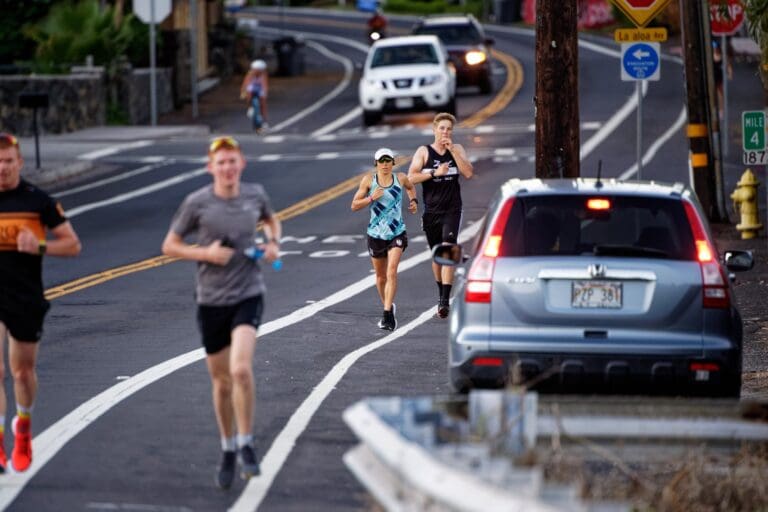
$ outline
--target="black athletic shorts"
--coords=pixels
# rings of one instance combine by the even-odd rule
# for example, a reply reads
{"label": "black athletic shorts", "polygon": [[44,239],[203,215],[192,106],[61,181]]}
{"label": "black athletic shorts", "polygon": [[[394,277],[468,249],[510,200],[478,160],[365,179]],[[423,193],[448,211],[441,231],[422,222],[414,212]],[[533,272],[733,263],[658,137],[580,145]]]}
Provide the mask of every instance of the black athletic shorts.
{"label": "black athletic shorts", "polygon": [[429,213],[424,213],[422,217],[422,228],[425,233],[430,249],[439,244],[445,242],[456,243],[460,227],[462,216],[461,212],[445,213],[441,214]]}
{"label": "black athletic shorts", "polygon": [[255,329],[259,328],[263,311],[263,299],[260,295],[242,301],[234,305],[222,306],[213,306],[199,305],[197,315],[198,326],[202,335],[202,342],[207,354],[214,354],[231,345],[231,332],[239,325],[252,325]]}
{"label": "black athletic shorts", "polygon": [[407,234],[404,232],[390,240],[386,240],[372,237],[368,234],[368,252],[372,258],[385,258],[389,250],[393,248],[400,248],[404,251],[408,245]]}
{"label": "black athletic shorts", "polygon": [[42,338],[44,318],[50,306],[47,301],[37,306],[31,307],[24,307],[23,311],[17,311],[11,312],[4,309],[0,308],[0,320],[6,327],[8,331],[15,340],[26,342],[37,342]]}

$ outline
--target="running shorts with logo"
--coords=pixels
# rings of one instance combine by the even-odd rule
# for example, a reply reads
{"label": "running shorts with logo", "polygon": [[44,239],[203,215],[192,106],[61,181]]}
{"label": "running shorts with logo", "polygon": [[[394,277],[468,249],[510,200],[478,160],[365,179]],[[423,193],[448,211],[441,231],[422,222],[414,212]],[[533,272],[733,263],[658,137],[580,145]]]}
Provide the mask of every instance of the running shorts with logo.
{"label": "running shorts with logo", "polygon": [[16,340],[30,342],[38,342],[42,335],[44,317],[49,308],[49,303],[44,297],[42,278],[42,255],[22,253],[17,250],[17,237],[20,230],[26,228],[31,229],[40,240],[45,240],[45,232],[67,221],[61,206],[46,193],[35,186],[22,179],[16,189],[3,192],[0,196],[0,320]]}
{"label": "running shorts with logo", "polygon": [[230,345],[232,329],[240,325],[250,325],[258,330],[262,318],[264,303],[262,295],[243,300],[235,305],[215,306],[198,305],[197,320],[206,354],[214,354],[222,350]]}
{"label": "running shorts with logo", "polygon": [[422,228],[425,233],[430,249],[443,242],[456,243],[461,224],[462,216],[461,212],[453,213],[424,213],[422,217]]}
{"label": "running shorts with logo", "polygon": [[408,241],[406,232],[402,232],[402,233],[389,240],[376,238],[369,235],[368,234],[367,241],[368,252],[372,258],[385,258],[389,250],[393,248],[399,248],[404,251],[408,245]]}

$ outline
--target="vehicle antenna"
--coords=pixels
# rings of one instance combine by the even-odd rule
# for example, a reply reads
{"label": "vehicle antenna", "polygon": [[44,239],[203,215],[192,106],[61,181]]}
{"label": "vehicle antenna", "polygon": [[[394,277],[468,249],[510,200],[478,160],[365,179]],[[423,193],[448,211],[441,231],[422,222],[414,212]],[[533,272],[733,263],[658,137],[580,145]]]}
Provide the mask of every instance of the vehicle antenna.
{"label": "vehicle antenna", "polygon": [[601,181],[601,177],[602,159],[598,160],[597,179],[595,186],[597,189],[602,188],[603,185]]}

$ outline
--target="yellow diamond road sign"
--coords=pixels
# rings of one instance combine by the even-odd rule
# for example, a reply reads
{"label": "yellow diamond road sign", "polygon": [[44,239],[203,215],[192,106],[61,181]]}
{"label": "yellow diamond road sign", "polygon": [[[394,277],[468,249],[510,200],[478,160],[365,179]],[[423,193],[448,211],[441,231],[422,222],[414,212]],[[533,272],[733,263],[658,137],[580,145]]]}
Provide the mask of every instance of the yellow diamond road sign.
{"label": "yellow diamond road sign", "polygon": [[670,0],[609,0],[638,27],[643,28],[664,9]]}

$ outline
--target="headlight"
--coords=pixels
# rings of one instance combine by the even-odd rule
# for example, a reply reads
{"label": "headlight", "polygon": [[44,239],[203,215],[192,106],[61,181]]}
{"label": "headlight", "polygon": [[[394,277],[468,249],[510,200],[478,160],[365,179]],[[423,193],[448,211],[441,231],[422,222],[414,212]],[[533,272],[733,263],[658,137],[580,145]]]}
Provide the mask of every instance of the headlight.
{"label": "headlight", "polygon": [[466,53],[465,56],[465,62],[470,66],[479,64],[485,61],[487,59],[485,52],[473,50]]}
{"label": "headlight", "polygon": [[365,84],[367,88],[379,89],[383,88],[382,86],[383,84],[379,80],[365,79]]}
{"label": "headlight", "polygon": [[442,81],[443,77],[444,76],[437,74],[439,75],[431,75],[427,77],[422,78],[420,81],[420,85],[423,86],[427,86],[436,84]]}

